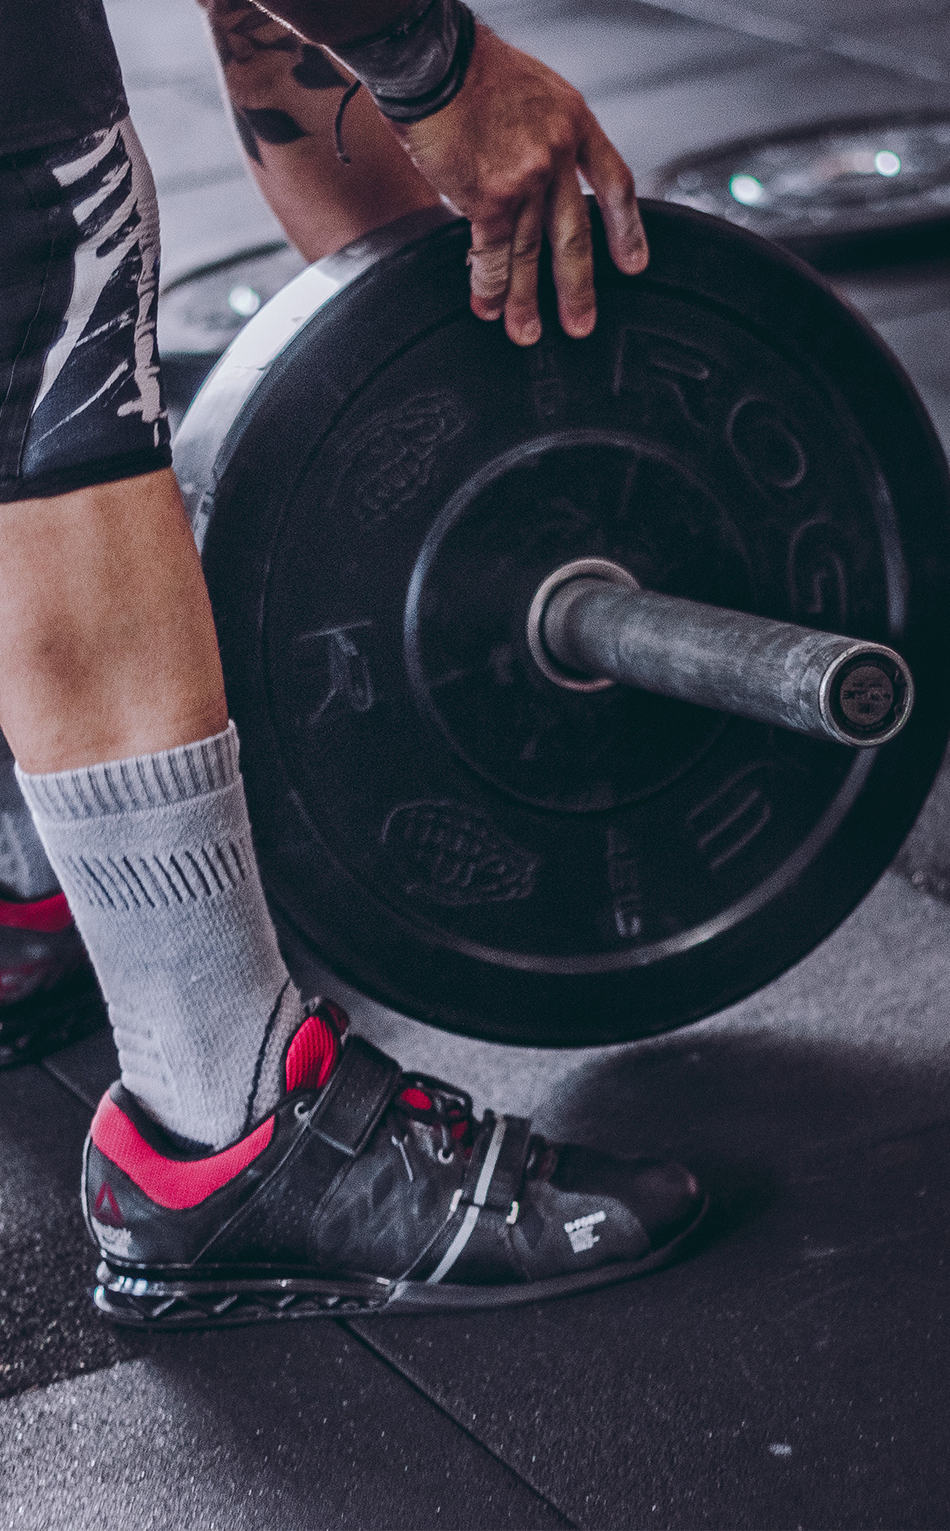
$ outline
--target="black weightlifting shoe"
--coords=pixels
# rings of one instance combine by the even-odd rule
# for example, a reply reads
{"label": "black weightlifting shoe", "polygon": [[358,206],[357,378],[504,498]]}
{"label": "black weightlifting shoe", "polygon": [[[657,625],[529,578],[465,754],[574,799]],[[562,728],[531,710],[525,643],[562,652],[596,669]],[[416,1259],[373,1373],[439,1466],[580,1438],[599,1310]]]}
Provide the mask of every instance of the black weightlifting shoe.
{"label": "black weightlifting shoe", "polygon": [[706,1211],[706,1199],[689,1172],[677,1165],[615,1159],[577,1147],[556,1147],[531,1134],[527,1120],[488,1113],[478,1122],[466,1094],[425,1076],[403,1074],[398,1064],[357,1036],[342,1044],[343,1014],[323,1002],[303,1024],[287,1049],[285,1097],[272,1117],[224,1151],[204,1158],[181,1153],[117,1084],[102,1099],[91,1129],[84,1166],[84,1200],[88,1227],[103,1256],[93,1299],[100,1310],[119,1323],[172,1328],[229,1325],[266,1319],[498,1307],[572,1293],[641,1275],[672,1260]]}
{"label": "black weightlifting shoe", "polygon": [[64,893],[31,902],[0,899],[0,1069],[35,1060],[103,1026],[107,1013],[94,973],[71,916]]}

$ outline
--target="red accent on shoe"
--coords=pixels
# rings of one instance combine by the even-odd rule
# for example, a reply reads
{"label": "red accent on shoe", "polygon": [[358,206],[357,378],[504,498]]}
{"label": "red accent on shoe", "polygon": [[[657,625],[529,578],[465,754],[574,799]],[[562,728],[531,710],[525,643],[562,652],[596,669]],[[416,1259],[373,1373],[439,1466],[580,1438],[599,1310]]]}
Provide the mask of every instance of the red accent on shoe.
{"label": "red accent on shoe", "polygon": [[338,1035],[342,1038],[349,1026],[349,1015],[342,1007],[331,1001],[322,998],[316,1003],[314,1013],[324,1017],[328,1017],[337,1030]]}
{"label": "red accent on shoe", "polygon": [[108,1182],[103,1182],[95,1201],[93,1212],[95,1219],[101,1224],[115,1228],[124,1228],[125,1224],[114,1193]]}
{"label": "red accent on shoe", "polygon": [[431,1111],[434,1107],[430,1096],[417,1087],[409,1086],[401,1092],[400,1099],[411,1108],[423,1111]]}
{"label": "red accent on shoe", "polygon": [[306,1017],[288,1046],[285,1067],[286,1086],[289,1093],[300,1088],[322,1088],[330,1076],[337,1061],[340,1045],[338,1032],[332,1022],[321,1014]]}
{"label": "red accent on shoe", "polygon": [[46,899],[23,903],[0,900],[0,926],[44,933],[56,933],[66,929],[72,924],[72,917],[65,894],[61,892]]}
{"label": "red accent on shoe", "polygon": [[101,1100],[90,1129],[93,1143],[107,1158],[127,1175],[152,1201],[169,1210],[183,1210],[197,1205],[241,1173],[269,1144],[274,1130],[274,1118],[270,1117],[244,1139],[209,1158],[181,1161],[166,1158],[148,1144],[118,1105],[106,1094]]}

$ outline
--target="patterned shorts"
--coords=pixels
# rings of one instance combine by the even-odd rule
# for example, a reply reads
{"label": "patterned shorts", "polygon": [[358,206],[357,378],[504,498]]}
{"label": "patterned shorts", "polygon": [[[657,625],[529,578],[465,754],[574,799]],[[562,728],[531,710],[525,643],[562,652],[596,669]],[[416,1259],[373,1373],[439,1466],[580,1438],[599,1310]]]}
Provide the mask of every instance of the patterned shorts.
{"label": "patterned shorts", "polygon": [[0,502],[41,497],[155,470],[170,464],[169,431],[162,395],[155,331],[159,258],[158,214],[151,172],[128,116],[111,126],[76,139],[0,157]]}

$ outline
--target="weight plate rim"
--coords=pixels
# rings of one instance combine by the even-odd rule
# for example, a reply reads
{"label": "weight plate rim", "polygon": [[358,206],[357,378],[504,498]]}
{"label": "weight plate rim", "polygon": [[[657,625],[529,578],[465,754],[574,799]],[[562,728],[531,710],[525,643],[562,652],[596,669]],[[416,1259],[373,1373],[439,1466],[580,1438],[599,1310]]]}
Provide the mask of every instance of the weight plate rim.
{"label": "weight plate rim", "polygon": [[172,444],[175,469],[198,550],[202,551],[211,511],[209,501],[242,437],[241,422],[247,407],[272,370],[331,301],[388,258],[422,241],[430,232],[460,222],[456,214],[442,204],[407,214],[349,243],[330,256],[310,264],[264,305],[233,339],[204,380],[183,419]]}

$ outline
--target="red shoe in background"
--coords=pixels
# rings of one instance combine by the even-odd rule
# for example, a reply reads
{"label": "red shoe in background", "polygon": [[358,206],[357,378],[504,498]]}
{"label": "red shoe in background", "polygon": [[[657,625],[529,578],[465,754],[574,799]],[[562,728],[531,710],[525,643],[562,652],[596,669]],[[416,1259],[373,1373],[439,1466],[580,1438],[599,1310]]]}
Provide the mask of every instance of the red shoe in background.
{"label": "red shoe in background", "polygon": [[0,1069],[33,1061],[99,1028],[106,1021],[106,1009],[91,965],[73,921],[64,893],[60,893],[35,901],[0,900]]}

